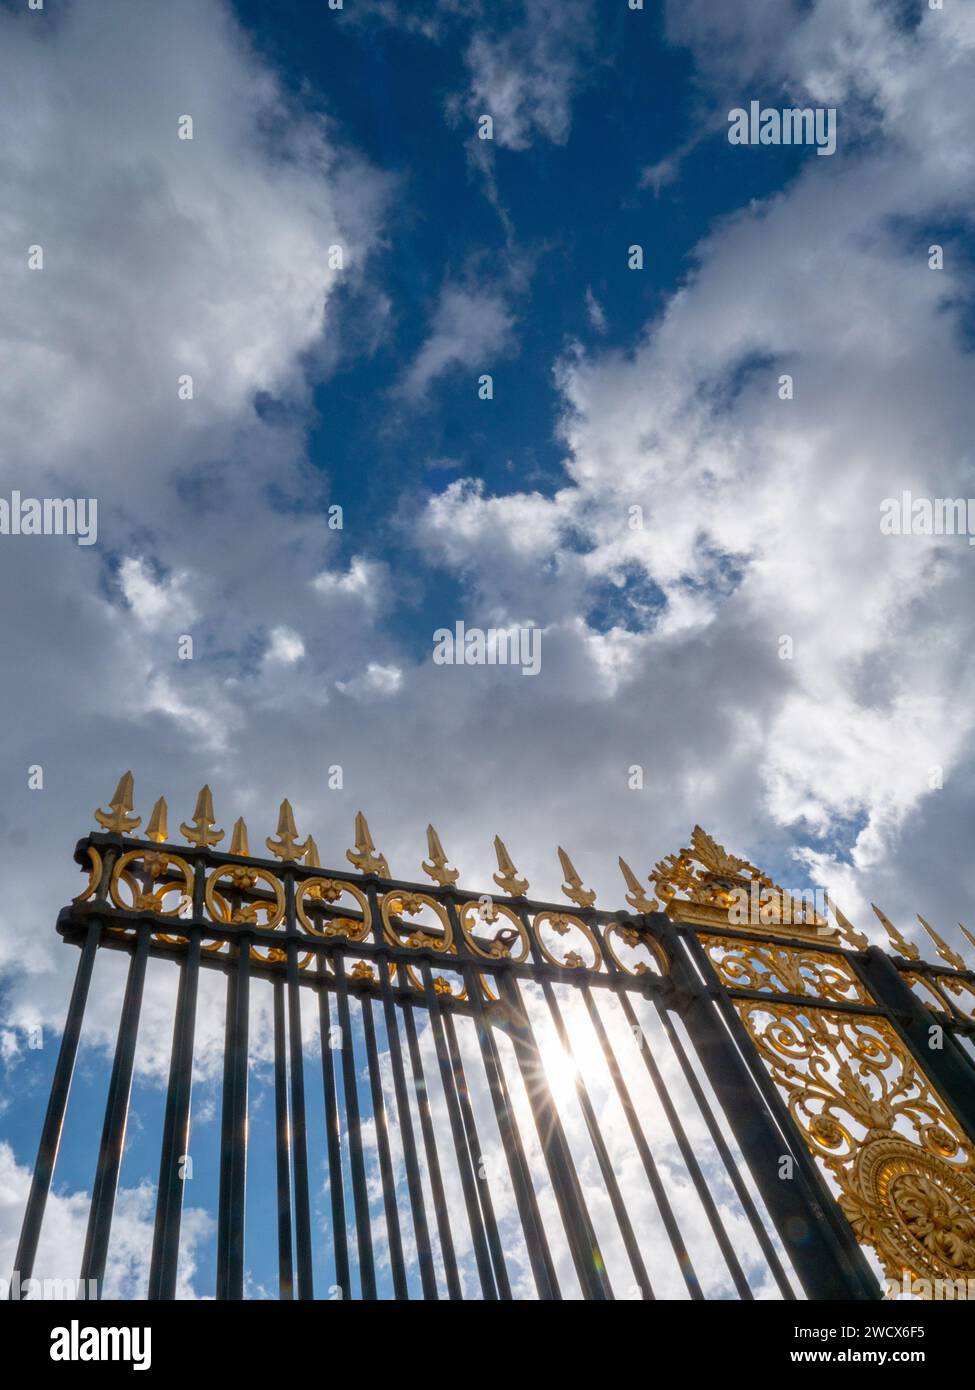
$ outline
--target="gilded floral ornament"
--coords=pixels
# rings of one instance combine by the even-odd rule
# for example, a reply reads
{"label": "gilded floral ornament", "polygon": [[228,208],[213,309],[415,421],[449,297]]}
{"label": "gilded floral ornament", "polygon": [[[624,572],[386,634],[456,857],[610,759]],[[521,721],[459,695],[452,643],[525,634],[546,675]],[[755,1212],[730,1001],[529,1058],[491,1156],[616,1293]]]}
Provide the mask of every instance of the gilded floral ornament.
{"label": "gilded floral ornament", "polygon": [[580,877],[567,853],[562,848],[558,847],[558,855],[565,880],[562,885],[561,891],[572,902],[578,906],[585,908],[592,907],[596,900],[596,894],[594,890],[588,890],[584,888]]}
{"label": "gilded floral ornament", "polygon": [[355,816],[355,850],[346,851],[346,858],[363,874],[371,874],[385,878],[389,878],[389,869],[385,857],[376,851],[365,816],[360,810]]}
{"label": "gilded floral ornament", "polygon": [[215,822],[212,795],[209,785],[204,785],[198,795],[192,824],[181,823],[180,831],[188,842],[204,849],[214,846],[224,838],[224,830],[214,830]]}
{"label": "gilded floral ornament", "polygon": [[519,877],[518,872],[502,840],[497,835],[494,840],[494,845],[499,871],[493,875],[494,882],[512,897],[522,896],[526,894],[530,885],[528,881]]}
{"label": "gilded floral ornament", "polygon": [[796,937],[815,937],[821,940],[835,938],[836,930],[808,904],[787,893],[747,860],[730,854],[699,826],[694,826],[691,845],[657,863],[650,877],[667,913],[673,920],[708,926],[738,926]]}
{"label": "gilded floral ornament", "polygon": [[965,970],[966,966],[963,958],[949,946],[921,915],[917,914],[919,922],[935,944],[938,954],[952,967],[959,970]]}
{"label": "gilded floral ornament", "polygon": [[428,824],[427,831],[428,861],[421,861],[421,868],[434,882],[443,887],[453,886],[457,881],[459,874],[458,869],[447,869],[447,858],[438,834],[432,824]]}
{"label": "gilded floral ornament", "polygon": [[885,929],[891,942],[902,957],[913,960],[919,959],[920,955],[918,947],[906,940],[895,925],[889,919],[875,904],[871,904],[871,908]]}
{"label": "gilded floral ornament", "polygon": [[300,860],[309,850],[309,841],[299,842],[297,838],[297,830],[292,808],[288,799],[284,799],[280,805],[277,829],[277,840],[268,837],[265,842],[268,849],[276,857],[283,860]]}
{"label": "gilded floral ornament", "polygon": [[107,831],[124,835],[131,834],[141,823],[141,818],[132,814],[134,782],[132,771],[127,771],[120,779],[112,800],[109,804],[110,808],[109,814],[96,808],[94,815],[97,822]]}
{"label": "gilded floral ornament", "polygon": [[975,1150],[890,1023],[879,1016],[853,1015],[820,1008],[803,1009],[771,999],[737,1002],[738,1011],[809,1146],[840,1187],[839,1203],[861,1243],[874,1248],[887,1276],[899,1283],[907,1270],[914,1279],[975,1279]]}
{"label": "gilded floral ornament", "polygon": [[637,912],[646,914],[659,911],[659,905],[655,899],[649,898],[639,880],[626,861],[619,857],[618,863],[625,882],[629,890],[625,897],[627,903]]}

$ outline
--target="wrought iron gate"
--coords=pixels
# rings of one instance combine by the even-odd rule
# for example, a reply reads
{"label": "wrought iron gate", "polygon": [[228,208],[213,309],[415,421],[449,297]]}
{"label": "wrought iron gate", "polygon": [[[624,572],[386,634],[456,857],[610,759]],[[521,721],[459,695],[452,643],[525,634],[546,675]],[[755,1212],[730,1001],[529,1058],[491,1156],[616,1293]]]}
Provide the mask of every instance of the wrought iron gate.
{"label": "wrought iron gate", "polygon": [[[245,1297],[245,1209],[252,1004],[261,990],[271,998],[279,1296],[356,1298],[878,1298],[882,1279],[975,1282],[975,975],[924,921],[942,963],[929,964],[879,911],[896,955],[879,950],[834,909],[835,926],[695,828],[690,847],[658,863],[650,877],[662,908],[621,859],[630,911],[602,912],[561,849],[568,908],[534,900],[499,839],[495,894],[464,893],[431,826],[423,870],[433,885],[394,880],[360,813],[350,871],[322,870],[313,838],[300,842],[287,801],[266,858],[252,856],[241,819],[224,854],[207,787],[182,832],[191,849],[169,842],[165,801],[157,802],[142,840],[127,773],[99,824],[75,849],[89,884],[58,919],[58,932],[81,950],[16,1258],[21,1284],[31,1277],[62,1132],[93,969],[100,949],[127,952],[129,964],[97,1158],[81,1276],[101,1287],[108,1258],[148,962],[166,959],[179,973],[148,1285],[150,1299],[176,1296],[200,971],[221,971],[226,983],[215,1295]],[[302,999],[316,1005],[325,1155],[310,1153],[311,1066]],[[320,1157],[326,1180],[319,1194],[313,1174]]]}

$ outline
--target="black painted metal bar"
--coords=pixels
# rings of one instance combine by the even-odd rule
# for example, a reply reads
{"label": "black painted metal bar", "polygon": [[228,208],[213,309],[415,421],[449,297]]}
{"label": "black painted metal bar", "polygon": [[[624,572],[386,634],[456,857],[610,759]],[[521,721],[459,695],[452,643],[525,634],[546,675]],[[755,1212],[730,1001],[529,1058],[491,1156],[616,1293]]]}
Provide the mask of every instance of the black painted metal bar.
{"label": "black painted metal bar", "polygon": [[221,1166],[218,1214],[217,1298],[229,1300],[242,1300],[244,1285],[246,1169],[248,1082],[250,948],[250,934],[242,931],[236,939],[234,962],[228,976],[227,989],[221,1135]]}
{"label": "black painted metal bar", "polygon": [[[328,998],[326,961],[324,956],[319,956],[316,963],[317,967],[320,1041],[322,1064],[326,1141],[329,1175],[329,1188],[332,1222],[333,1253],[336,1283],[342,1299],[349,1298],[351,1287],[341,1150],[341,1118],[337,1099],[336,1080],[333,1053],[333,1035]],[[336,1034],[341,1040],[341,1028]]]}
{"label": "black painted metal bar", "polygon": [[390,1062],[404,1161],[422,1291],[425,1300],[438,1300],[437,1282],[423,1193],[397,1018],[387,963],[381,956],[377,962]]}
{"label": "black painted metal bar", "polygon": [[[732,1246],[706,1180],[660,1072],[645,1034],[628,999],[621,993],[619,1000],[658,1099],[673,1133],[685,1165],[739,1295],[745,1301],[753,1297],[750,1285]],[[598,1014],[596,1003],[590,993],[587,1001]]]}
{"label": "black painted metal bar", "polygon": [[570,1251],[584,1297],[600,1301],[613,1298],[601,1252],[587,1208],[563,1128],[548,1086],[537,1042],[515,980],[508,972],[497,976],[500,994],[508,1006],[508,1028],[532,1113],[536,1129],[566,1233]]}
{"label": "black painted metal bar", "polygon": [[32,1276],[43,1217],[56,1163],[94,963],[102,928],[100,918],[92,917],[88,921],[84,943],[76,972],[40,1139],[13,1270],[24,1283]]}
{"label": "black painted metal bar", "polygon": [[272,983],[273,1005],[275,1135],[279,1297],[286,1302],[294,1298],[294,1267],[292,1241],[292,1197],[290,1135],[288,1094],[285,1013],[285,985],[283,980],[277,979]]}
{"label": "black painted metal bar", "polygon": [[738,1164],[733,1155],[674,1026],[663,1005],[655,999],[656,1011],[694,1099],[735,1191],[736,1195],[779,1289],[785,1300],[795,1300],[796,1296],[787,1274],[740,1172]]}
{"label": "black painted metal bar", "polygon": [[189,1157],[189,1143],[193,1056],[202,935],[197,927],[188,927],[186,955],[177,963],[180,973],[177,997],[163,1133],[148,1292],[149,1299],[171,1299],[175,1297],[178,1267],[179,1243],[185,1175],[184,1166]]}
{"label": "black painted metal bar", "polygon": [[560,1044],[571,1062],[576,1095],[618,1226],[627,1256],[642,1300],[650,1301],[655,1298],[649,1273],[646,1268],[596,1115],[585,1081],[576,1061],[569,1034],[552,985],[546,981],[541,986]]}
{"label": "black painted metal bar", "polygon": [[478,1197],[476,1171],[472,1165],[444,1033],[440,1005],[434,988],[429,960],[424,959],[421,964],[423,990],[435,1046],[454,1147],[458,1174],[460,1179],[470,1227],[474,1255],[483,1297],[492,1301],[497,1299],[491,1260]]}
{"label": "black painted metal bar", "polygon": [[601,1048],[636,1148],[648,1179],[661,1218],[685,1284],[692,1299],[703,1299],[703,1292],[657,1167],[622,1074],[616,1055],[589,990],[583,986],[581,994]]}
{"label": "black painted metal bar", "polygon": [[349,1153],[356,1227],[360,1287],[362,1299],[376,1300],[377,1292],[368,1192],[361,1135],[361,1126],[356,1074],[355,1053],[343,952],[339,947],[331,957],[336,983],[336,997],[341,1037],[343,1091],[347,1121]]}
{"label": "black painted metal bar", "polygon": [[[298,959],[298,943],[290,937],[286,946],[286,964],[290,1077],[292,1169],[294,1196],[297,1290],[300,1301],[314,1299],[311,1225],[304,1081],[304,1059],[302,1039],[300,990]],[[293,889],[288,884],[289,899],[293,900]]]}
{"label": "black painted metal bar", "polygon": [[362,997],[361,1008],[378,1157],[387,1231],[391,1273],[395,1299],[408,1300],[409,1292],[403,1252],[395,1178],[392,1162],[383,1089],[377,1048],[371,998]]}
{"label": "black painted metal bar", "polygon": [[852,963],[876,1000],[890,1011],[892,1023],[971,1140],[975,1143],[975,1089],[972,1078],[972,1063],[950,1031],[943,1027],[936,1033],[937,1022],[905,982],[890,958],[876,946],[871,946]]}
{"label": "black painted metal bar", "polygon": [[473,1004],[473,1018],[483,1062],[525,1239],[529,1261],[539,1298],[544,1301],[559,1300],[561,1296],[557,1277],[539,1210],[528,1164],[506,1082],[503,1067],[491,1024],[487,1019],[479,985],[480,976],[471,964],[465,964],[463,970],[466,991]]}
{"label": "black painted metal bar", "polygon": [[431,1189],[439,1243],[444,1270],[448,1299],[455,1302],[463,1298],[450,1221],[425,1075],[420,1050],[412,1002],[405,998],[401,1006],[408,1046],[427,1169]]}
{"label": "black painted metal bar", "polygon": [[477,1188],[499,1300],[511,1301],[511,1289],[490,1191],[490,1174],[484,1163],[484,1157],[468,1088],[466,1075],[459,1047],[453,1018],[446,1011],[443,1016],[444,1032],[472,1167],[478,1181]]}
{"label": "black painted metal bar", "polygon": [[[675,985],[682,995],[681,1016],[711,1083],[806,1294],[811,1299],[877,1299],[879,1286],[850,1228],[823,1181],[776,1088],[757,1055],[733,1005],[721,987],[712,965],[692,930],[682,936],[662,913],[653,915],[654,926],[667,948]],[[793,1177],[790,1182],[779,1179],[780,1163],[785,1155],[792,1159]],[[693,970],[685,952],[698,964]]]}
{"label": "black painted metal bar", "polygon": [[135,1054],[148,956],[150,922],[140,922],[136,929],[136,943],[130,959],[107,1098],[80,1276],[82,1280],[93,1281],[99,1298],[103,1281],[125,1138]]}

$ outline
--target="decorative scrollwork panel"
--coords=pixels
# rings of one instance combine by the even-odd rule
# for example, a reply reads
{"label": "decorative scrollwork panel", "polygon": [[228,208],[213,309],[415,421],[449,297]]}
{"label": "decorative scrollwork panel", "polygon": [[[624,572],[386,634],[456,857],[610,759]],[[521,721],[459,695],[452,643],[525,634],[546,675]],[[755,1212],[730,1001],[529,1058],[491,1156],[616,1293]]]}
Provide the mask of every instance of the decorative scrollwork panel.
{"label": "decorative scrollwork panel", "polygon": [[767,991],[771,993],[813,997],[836,1002],[872,1003],[871,996],[850,963],[841,954],[783,946],[776,943],[713,936],[701,933],[699,939],[722,982],[729,987]]}
{"label": "decorative scrollwork panel", "polygon": [[861,1243],[874,1249],[887,1276],[899,1282],[906,1271],[916,1279],[975,1279],[975,1153],[964,1132],[890,1024],[882,1018],[768,1001],[737,1001],[738,1012],[809,1147],[840,1187],[838,1201]]}

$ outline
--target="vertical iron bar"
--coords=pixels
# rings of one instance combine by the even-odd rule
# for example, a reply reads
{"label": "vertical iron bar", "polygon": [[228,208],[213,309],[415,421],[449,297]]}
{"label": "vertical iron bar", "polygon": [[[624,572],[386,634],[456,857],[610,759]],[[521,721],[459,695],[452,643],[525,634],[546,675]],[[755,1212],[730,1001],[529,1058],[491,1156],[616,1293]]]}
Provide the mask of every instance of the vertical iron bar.
{"label": "vertical iron bar", "polygon": [[343,1086],[348,1129],[350,1161],[359,1263],[359,1271],[362,1299],[374,1300],[377,1296],[368,1196],[361,1136],[360,1118],[353,1039],[343,952],[340,947],[331,958],[336,980],[336,993],[341,1035]]}
{"label": "vertical iron bar", "polygon": [[387,1125],[386,1110],[379,1065],[371,998],[365,994],[360,998],[379,1164],[386,1222],[394,1295],[397,1300],[408,1300],[409,1292],[404,1260],[397,1199]]}
{"label": "vertical iron bar", "polygon": [[629,1261],[643,1300],[650,1301],[655,1299],[651,1281],[640,1251],[607,1148],[603,1139],[585,1081],[576,1061],[567,1029],[550,980],[542,980],[541,985],[560,1042],[572,1065],[577,1098],[617,1222]]}
{"label": "vertical iron bar", "polygon": [[235,960],[229,966],[227,990],[221,1136],[221,1166],[218,1223],[217,1298],[238,1300],[243,1298],[246,1170],[249,1021],[250,934],[242,931],[235,938]]}
{"label": "vertical iron bar", "polygon": [[[892,1027],[901,1034],[910,1050],[954,1116],[971,1140],[975,1141],[975,1088],[972,1083],[972,1064],[950,1030],[940,1025],[905,982],[900,972],[885,952],[872,945],[861,956],[850,958],[852,963],[876,1000],[890,1011]],[[930,1046],[933,1028],[940,1029],[937,1048]]]}
{"label": "vertical iron bar", "polygon": [[330,1197],[332,1217],[335,1278],[343,1299],[350,1297],[351,1285],[341,1152],[341,1122],[337,1099],[334,1060],[332,1054],[332,1031],[328,998],[326,957],[320,953],[317,958],[319,1017]]}
{"label": "vertical iron bar", "polygon": [[[420,1052],[412,1002],[404,998],[402,1008],[426,1159],[449,1300],[456,1301],[463,1298],[453,1241],[447,1204],[422,1059]],[[406,971],[400,966],[401,976]]]}
{"label": "vertical iron bar", "polygon": [[613,1295],[605,1271],[605,1267],[557,1109],[551,1096],[534,1033],[515,981],[506,974],[497,976],[500,992],[508,1007],[509,1031],[559,1208],[573,1261],[584,1297],[593,1300],[611,1299]]}
{"label": "vertical iron bar", "polygon": [[136,926],[136,943],[130,959],[107,1098],[80,1276],[82,1280],[94,1281],[97,1297],[101,1295],[119,1175],[124,1147],[134,1061],[150,940],[151,923],[141,920]]}
{"label": "vertical iron bar", "polygon": [[[682,1001],[681,1016],[807,1296],[814,1300],[878,1299],[880,1288],[849,1225],[827,1187],[727,993],[693,930],[682,935],[663,914],[653,914],[655,933],[661,937],[671,961],[671,974]],[[782,1156],[792,1158],[794,1173],[792,1181],[781,1181],[779,1174]]]}
{"label": "vertical iron bar", "polygon": [[459,1174],[468,1215],[476,1264],[483,1297],[489,1302],[498,1299],[478,1198],[477,1180],[472,1166],[442,1025],[440,1005],[433,986],[430,962],[425,958],[421,963],[424,997],[428,1011],[447,1108]]}
{"label": "vertical iron bar", "polygon": [[483,1165],[483,1155],[468,1089],[466,1075],[458,1045],[453,1019],[448,1011],[444,1011],[443,1021],[449,1055],[473,1170],[478,1181],[478,1191],[499,1299],[511,1301],[511,1290],[490,1192],[490,1179]]}
{"label": "vertical iron bar", "polygon": [[490,1023],[487,1018],[479,987],[480,977],[472,966],[464,964],[465,987],[472,1002],[474,1021],[485,1070],[504,1149],[537,1291],[542,1301],[559,1300],[561,1295],[520,1135],[508,1092],[501,1061]]}
{"label": "vertical iron bar", "polygon": [[76,972],[41,1135],[15,1261],[15,1271],[23,1283],[32,1277],[41,1226],[57,1158],[95,956],[100,940],[102,925],[97,917],[89,920]]}
{"label": "vertical iron bar", "polygon": [[740,1297],[745,1300],[751,1300],[753,1295],[746,1276],[734,1251],[707,1183],[650,1049],[649,1043],[624,991],[620,991],[618,997],[656,1093],[678,1145],[686,1168],[693,1182],[701,1203]]}
{"label": "vertical iron bar", "polygon": [[680,1066],[692,1095],[702,1115],[716,1149],[721,1158],[740,1203],[763,1254],[784,1299],[794,1301],[796,1296],[776,1250],[770,1239],[750,1193],[741,1176],[738,1164],[732,1154],[681,1041],[664,1007],[658,1000],[654,1000],[656,1011]]}
{"label": "vertical iron bar", "polygon": [[292,1204],[285,1026],[284,982],[279,976],[272,981],[273,1003],[275,1133],[276,1141],[276,1182],[279,1282],[279,1297],[286,1302],[294,1298],[294,1283],[292,1237]]}
{"label": "vertical iron bar", "polygon": [[168,1300],[175,1298],[184,1180],[182,1161],[188,1154],[194,1042],[201,946],[200,928],[188,927],[186,953],[179,965],[180,971],[161,1152],[153,1244],[147,1298]]}
{"label": "vertical iron bar", "polygon": [[[425,1300],[438,1300],[438,1292],[423,1193],[397,1019],[387,962],[380,956],[377,962],[396,1103],[402,1142],[422,1291]],[[379,920],[373,892],[371,896],[375,922]]]}
{"label": "vertical iron bar", "polygon": [[311,1225],[304,1081],[304,1060],[301,1023],[301,1006],[298,955],[297,925],[294,896],[294,875],[289,871],[285,876],[286,917],[288,934],[286,949],[286,963],[290,1059],[292,1168],[293,1172],[296,1260],[298,1296],[300,1300],[310,1300],[314,1298]]}
{"label": "vertical iron bar", "polygon": [[622,1075],[615,1055],[588,987],[583,985],[581,993],[602,1050],[629,1127],[649,1181],[661,1217],[684,1280],[692,1299],[703,1299],[703,1293],[657,1168]]}

